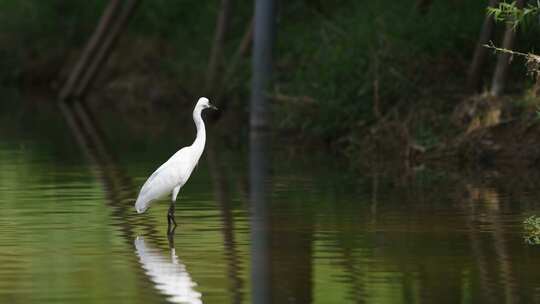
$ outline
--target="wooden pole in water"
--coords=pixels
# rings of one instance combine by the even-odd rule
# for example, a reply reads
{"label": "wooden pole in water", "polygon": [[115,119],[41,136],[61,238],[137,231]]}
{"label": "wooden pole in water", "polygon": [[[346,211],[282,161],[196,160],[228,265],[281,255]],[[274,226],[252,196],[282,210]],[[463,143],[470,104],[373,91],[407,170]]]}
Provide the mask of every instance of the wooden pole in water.
{"label": "wooden pole in water", "polygon": [[270,123],[269,115],[268,96],[268,90],[270,86],[272,67],[272,50],[274,41],[275,19],[275,12],[276,8],[274,0],[255,0],[254,40],[252,64],[252,83],[250,113],[250,125],[251,129],[264,129],[268,127]]}
{"label": "wooden pole in water", "polygon": [[[476,90],[479,85],[481,68],[485,60],[487,50],[484,45],[488,43],[493,31],[494,25],[494,18],[486,12],[482,28],[480,32],[478,41],[473,57],[473,59],[469,68],[467,76],[467,83],[468,87],[472,90]],[[488,7],[496,7],[500,0],[491,0],[488,5]]]}
{"label": "wooden pole in water", "polygon": [[270,283],[271,276],[269,252],[270,247],[269,240],[268,186],[269,170],[271,161],[269,143],[269,135],[263,131],[268,130],[270,123],[270,114],[267,94],[270,87],[272,66],[272,50],[274,41],[275,19],[276,8],[274,0],[255,0],[252,70],[252,86],[250,106],[250,194],[251,230],[251,267],[252,297],[256,303],[272,303]]}
{"label": "wooden pole in water", "polygon": [[[494,73],[492,81],[491,89],[490,93],[494,96],[499,96],[503,91],[505,86],[506,76],[508,68],[511,58],[511,54],[504,52],[498,54],[497,59],[497,64]],[[503,41],[502,48],[510,50],[513,46],[515,35],[515,27],[512,23],[507,23]],[[524,7],[524,0],[517,0],[516,5],[520,9]]]}

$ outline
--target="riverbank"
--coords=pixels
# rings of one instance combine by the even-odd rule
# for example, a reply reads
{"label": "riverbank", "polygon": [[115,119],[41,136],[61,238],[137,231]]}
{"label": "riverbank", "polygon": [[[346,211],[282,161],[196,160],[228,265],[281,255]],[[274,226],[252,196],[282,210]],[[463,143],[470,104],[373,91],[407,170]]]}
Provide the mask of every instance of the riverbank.
{"label": "riverbank", "polygon": [[[268,95],[272,104],[274,129],[278,136],[289,138],[297,150],[319,149],[348,158],[353,167],[364,167],[381,160],[394,159],[408,168],[420,163],[446,158],[465,163],[493,163],[490,159],[506,159],[534,163],[536,158],[534,133],[537,98],[531,93],[524,67],[516,60],[511,70],[507,88],[511,96],[493,100],[466,89],[465,78],[484,15],[485,3],[469,1],[453,1],[432,3],[428,10],[419,10],[411,0],[392,4],[345,1],[340,4],[312,4],[297,0],[283,5],[280,10],[272,90]],[[87,100],[98,114],[114,116],[142,134],[158,134],[188,121],[192,101],[202,94],[215,98],[204,88],[217,11],[214,5],[203,6],[194,1],[176,5],[166,1],[152,1],[139,9],[96,82]],[[1,84],[30,91],[39,86],[54,96],[80,53],[106,2],[98,1],[92,4],[58,1],[64,12],[70,12],[71,19],[61,19],[59,8],[31,0],[33,19],[24,18],[28,13],[24,6],[4,4],[6,34],[0,37],[3,42],[15,46],[0,54],[0,60],[5,67]],[[233,13],[218,74],[223,79],[224,89],[217,103],[222,110],[217,124],[246,136],[249,98],[250,51],[239,57],[233,76],[226,72],[249,24],[251,8],[242,5]],[[521,48],[530,48],[532,31],[518,33],[517,40]],[[490,56],[482,78],[485,86],[490,81],[495,56]],[[29,48],[26,41],[34,41]]]}

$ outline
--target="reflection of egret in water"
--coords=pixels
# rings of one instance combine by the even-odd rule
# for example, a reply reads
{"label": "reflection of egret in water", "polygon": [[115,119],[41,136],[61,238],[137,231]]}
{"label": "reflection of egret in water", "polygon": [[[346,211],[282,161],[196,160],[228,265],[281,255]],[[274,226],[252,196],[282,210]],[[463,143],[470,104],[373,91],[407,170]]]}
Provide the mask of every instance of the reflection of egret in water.
{"label": "reflection of egret in water", "polygon": [[194,289],[197,285],[192,279],[185,266],[181,261],[176,254],[174,247],[171,247],[171,253],[170,257],[164,256],[161,251],[147,246],[142,237],[137,237],[134,243],[137,255],[138,255],[140,262],[146,273],[159,291],[163,294],[167,296],[169,301],[173,303],[202,303],[202,294]]}

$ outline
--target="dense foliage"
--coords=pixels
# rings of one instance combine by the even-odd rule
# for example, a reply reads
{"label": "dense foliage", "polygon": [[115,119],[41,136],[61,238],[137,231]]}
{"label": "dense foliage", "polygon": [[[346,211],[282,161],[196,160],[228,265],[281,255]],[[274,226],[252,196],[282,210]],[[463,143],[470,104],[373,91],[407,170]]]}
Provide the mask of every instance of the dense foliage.
{"label": "dense foliage", "polygon": [[[464,80],[486,10],[486,1],[433,1],[427,9],[419,9],[415,0],[393,2],[340,0],[331,2],[295,0],[281,2],[279,8],[274,77],[274,85],[269,93],[275,105],[275,125],[283,130],[294,130],[303,137],[348,147],[360,145],[358,139],[372,126],[382,121],[411,119],[409,134],[420,144],[428,147],[439,141],[440,134],[448,131],[448,116],[465,92]],[[156,0],[141,2],[116,51],[114,78],[138,73],[148,77],[162,75],[159,82],[166,79],[194,95],[199,95],[206,70],[220,5],[219,1],[203,2],[192,0],[173,1]],[[5,46],[0,52],[0,81],[4,84],[46,84],[61,81],[66,69],[76,58],[108,1],[71,1],[65,0],[43,1],[5,1],[0,1],[0,43]],[[225,44],[222,72],[226,69],[249,24],[253,8],[251,3],[237,3],[233,6]],[[249,94],[250,57],[243,56],[233,76],[225,79],[229,101],[238,100],[237,104],[245,110]],[[523,48],[532,48],[526,34],[518,37]],[[516,83],[522,86],[525,75],[519,70]],[[140,105],[148,101],[141,97]],[[491,78],[491,71],[483,79]],[[535,26],[526,30],[535,32]],[[490,66],[495,62],[491,56]]]}

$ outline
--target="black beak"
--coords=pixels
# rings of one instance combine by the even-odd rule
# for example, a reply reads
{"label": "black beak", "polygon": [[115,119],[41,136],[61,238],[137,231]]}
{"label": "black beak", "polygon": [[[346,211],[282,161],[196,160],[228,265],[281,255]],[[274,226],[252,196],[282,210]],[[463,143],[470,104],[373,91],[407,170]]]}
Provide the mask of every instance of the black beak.
{"label": "black beak", "polygon": [[209,108],[210,108],[214,110],[218,110],[219,109],[215,106],[211,104],[209,104]]}

